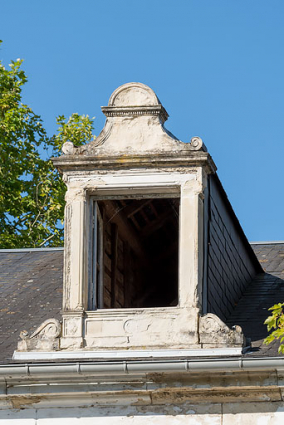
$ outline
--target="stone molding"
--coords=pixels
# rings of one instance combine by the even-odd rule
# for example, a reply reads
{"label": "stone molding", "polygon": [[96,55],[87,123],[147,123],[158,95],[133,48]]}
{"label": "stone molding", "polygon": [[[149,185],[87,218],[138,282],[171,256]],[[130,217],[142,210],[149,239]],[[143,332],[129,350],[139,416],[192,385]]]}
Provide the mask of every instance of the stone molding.
{"label": "stone molding", "polygon": [[[197,136],[191,138],[191,142],[184,146],[186,152],[191,151],[198,151],[203,150],[201,151],[207,152],[207,149],[201,138]],[[79,148],[79,147],[74,146],[73,142],[68,141],[63,144],[62,148],[62,152],[66,155],[78,155],[83,153],[85,149],[84,146]],[[105,132],[100,134],[101,137],[98,137],[95,142],[93,142],[96,147],[102,146],[109,136],[111,132],[112,125],[110,126],[105,126]]]}
{"label": "stone molding", "polygon": [[[164,370],[165,360],[156,364],[157,368],[153,372],[153,362],[147,360],[150,369],[137,374],[137,360],[132,363],[125,361],[121,366],[117,362],[103,360],[102,365],[97,362],[98,369],[104,367],[104,373],[95,371],[90,363],[76,362],[60,363],[54,371],[54,363],[44,364],[3,365],[1,370],[2,382],[0,401],[2,418],[6,409],[13,409],[13,414],[18,415],[18,421],[10,416],[5,423],[25,423],[24,408],[30,412],[28,418],[37,409],[57,408],[56,412],[62,412],[64,407],[69,408],[71,413],[78,406],[95,414],[89,423],[112,423],[111,418],[121,417],[123,407],[137,410],[137,421],[132,421],[134,412],[129,415],[129,409],[125,413],[125,424],[139,424],[139,418],[147,412],[160,411],[159,419],[152,421],[150,415],[144,423],[167,424],[173,423],[186,424],[256,424],[283,424],[283,418],[278,415],[274,419],[271,417],[272,411],[278,411],[283,416],[283,370],[273,367],[264,367],[253,370],[230,369],[231,358],[227,365],[222,358],[218,361],[224,365],[217,370],[209,369],[206,361],[199,362],[201,368],[197,371],[190,367],[197,360],[185,361],[181,359],[171,365],[181,364],[185,370]],[[223,411],[231,412],[226,422],[206,416],[213,407],[219,410],[220,417]],[[72,419],[70,415],[66,420],[59,419],[47,419],[47,424],[70,423],[85,423],[77,418]],[[105,406],[105,418],[109,417],[110,421],[98,422],[98,413]],[[266,416],[266,420],[251,415],[254,408]],[[240,419],[234,414],[238,408],[245,413],[246,418]],[[109,409],[116,409],[117,415],[110,417]],[[182,409],[188,414],[187,418],[179,417],[178,413],[182,413]],[[201,411],[204,421],[196,415],[196,410]],[[249,410],[247,402],[254,402]],[[215,368],[218,363],[215,358]],[[208,403],[214,403],[210,407]],[[28,419],[28,423],[34,423]]]}
{"label": "stone molding", "polygon": [[[56,319],[49,319],[43,322],[30,337],[27,331],[20,332],[21,341],[18,343],[17,352],[36,351],[56,351],[62,348],[66,349],[83,348],[83,342],[81,332],[78,327],[82,321],[82,317],[74,318],[75,312],[69,312],[70,320],[66,314],[65,321],[69,320],[68,325],[72,325],[67,332],[68,336],[63,338],[61,337],[62,329],[61,323]],[[199,344],[195,342],[195,348],[202,347],[200,348],[245,347],[245,339],[241,327],[237,326],[232,330],[214,314],[209,313],[199,317]],[[186,342],[184,341],[179,344],[176,340],[176,349],[181,345],[183,349],[187,345],[192,348],[194,344],[190,339]],[[104,315],[109,315],[107,311],[102,310],[99,316],[102,315],[100,320],[104,320]],[[100,347],[94,334],[96,348],[100,350],[107,347]],[[118,312],[127,316],[127,312],[123,310]],[[119,348],[122,350],[128,348],[122,344]],[[92,314],[94,318],[98,315],[94,311]],[[158,317],[152,318],[159,322]],[[176,333],[181,337],[177,328]],[[66,333],[66,322],[64,328]],[[111,313],[115,316],[115,311]],[[126,323],[130,320],[128,317]],[[186,332],[184,328],[182,333]],[[110,348],[114,345],[112,342]],[[89,345],[92,348],[89,340]]]}
{"label": "stone molding", "polygon": [[[170,156],[166,153],[157,153],[150,155],[146,154],[126,156],[121,154],[117,155],[94,156],[80,155],[76,153],[60,156],[62,157],[52,158],[53,163],[58,170],[63,173],[63,181],[68,184],[70,176],[75,172],[82,175],[83,171],[87,177],[93,175],[95,169],[97,173],[105,175],[106,170],[112,170],[113,173],[117,172],[121,173],[123,169],[127,170],[130,168],[138,171],[146,168],[150,170],[159,168],[160,170],[170,172],[177,171],[184,174],[198,167],[203,167],[206,174],[216,173],[217,168],[212,158],[208,152],[198,151],[188,149],[185,151],[176,152]],[[79,148],[74,147],[74,152]]]}
{"label": "stone molding", "polygon": [[139,106],[119,107],[115,107],[109,106],[105,107],[101,107],[102,111],[106,117],[116,117],[131,116],[135,117],[136,116],[147,115],[160,116],[163,123],[167,120],[169,116],[167,112],[163,106],[159,105],[154,106]]}

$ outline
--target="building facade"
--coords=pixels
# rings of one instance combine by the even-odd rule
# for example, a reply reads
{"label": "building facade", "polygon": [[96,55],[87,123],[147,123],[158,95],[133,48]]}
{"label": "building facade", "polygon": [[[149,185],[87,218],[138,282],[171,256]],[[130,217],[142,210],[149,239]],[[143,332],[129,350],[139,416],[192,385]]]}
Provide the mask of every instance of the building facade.
{"label": "building facade", "polygon": [[[169,132],[164,125],[168,115],[155,93],[148,87],[139,83],[128,83],[115,90],[103,112],[106,116],[106,125],[96,140],[78,148],[68,141],[63,147],[63,156],[53,159],[67,186],[65,214],[65,236],[62,311],[41,321],[33,332],[21,329],[20,338],[12,358],[0,367],[3,391],[0,397],[0,423],[15,421],[31,424],[63,424],[113,423],[138,424],[149,423],[222,424],[277,423],[282,417],[282,371],[284,359],[263,355],[259,344],[259,355],[255,355],[254,336],[244,318],[249,314],[258,319],[264,315],[250,310],[248,301],[252,289],[257,292],[277,287],[276,296],[282,287],[282,275],[270,276],[265,272],[245,236],[217,176],[214,162],[200,137],[193,137],[190,143],[183,143]],[[250,304],[259,306],[262,300],[255,297]],[[252,320],[259,332],[261,324]]]}

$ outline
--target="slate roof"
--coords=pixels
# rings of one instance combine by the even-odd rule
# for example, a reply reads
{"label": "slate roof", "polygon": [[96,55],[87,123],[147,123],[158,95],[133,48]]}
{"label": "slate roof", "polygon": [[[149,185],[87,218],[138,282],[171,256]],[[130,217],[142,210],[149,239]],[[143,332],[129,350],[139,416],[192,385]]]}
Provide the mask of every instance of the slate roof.
{"label": "slate roof", "polygon": [[284,242],[280,243],[253,243],[252,247],[265,273],[258,274],[248,287],[227,322],[228,326],[236,325],[240,325],[245,335],[251,338],[252,349],[246,356],[277,356],[279,343],[276,341],[268,346],[263,344],[263,340],[267,335],[267,328],[263,323],[269,314],[268,308],[279,302],[284,302]]}
{"label": "slate roof", "polygon": [[31,333],[45,320],[54,317],[60,319],[60,310],[62,305],[63,249],[39,250],[34,251],[26,249],[24,250],[16,250],[9,252],[5,250],[0,250],[0,362],[5,363],[10,360],[19,340],[19,334],[22,330],[26,330]]}
{"label": "slate roof", "polygon": [[[0,363],[7,363],[11,362],[12,355],[17,345],[20,331],[25,330],[31,333],[46,319],[54,317],[60,319],[60,313],[62,302],[63,249],[35,250],[24,249],[26,250],[0,250]],[[252,349],[246,356],[277,356],[278,343],[266,346],[262,342],[267,334],[266,327],[263,323],[268,314],[267,309],[274,304],[284,300],[284,242],[282,243],[260,243],[251,245],[265,272],[256,276],[243,295],[231,316],[226,323],[231,326],[239,324],[247,337],[251,337]]]}

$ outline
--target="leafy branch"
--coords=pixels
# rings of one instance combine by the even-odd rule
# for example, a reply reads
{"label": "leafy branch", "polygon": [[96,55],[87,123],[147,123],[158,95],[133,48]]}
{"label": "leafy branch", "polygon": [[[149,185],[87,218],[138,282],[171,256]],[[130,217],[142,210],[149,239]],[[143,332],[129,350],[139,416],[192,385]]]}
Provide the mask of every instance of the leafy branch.
{"label": "leafy branch", "polygon": [[275,340],[280,340],[279,353],[284,353],[284,303],[279,303],[267,309],[273,313],[265,320],[264,324],[266,324],[268,332],[273,331],[265,338],[264,343],[268,345]]}
{"label": "leafy branch", "polygon": [[60,156],[62,145],[68,140],[79,146],[93,139],[93,125],[94,119],[86,115],[73,114],[68,118],[61,114],[57,119],[58,129],[56,134],[49,137],[43,125],[41,117],[33,112],[30,106],[22,103],[22,88],[28,81],[25,73],[22,69],[22,60],[11,61],[7,69],[0,60],[0,179],[0,248],[10,248],[52,246],[59,246],[63,244],[63,229],[65,186],[57,171],[50,160],[44,160],[42,152],[51,156]]}

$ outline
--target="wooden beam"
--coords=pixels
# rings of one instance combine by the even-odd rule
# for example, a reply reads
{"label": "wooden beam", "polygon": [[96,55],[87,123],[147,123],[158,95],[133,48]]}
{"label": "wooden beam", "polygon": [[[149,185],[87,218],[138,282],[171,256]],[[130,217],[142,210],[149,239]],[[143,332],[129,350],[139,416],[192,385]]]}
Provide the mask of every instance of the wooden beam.
{"label": "wooden beam", "polygon": [[128,242],[124,242],[123,245],[123,257],[124,263],[123,267],[124,285],[124,308],[132,307],[131,306],[131,290],[130,285],[131,283],[130,278],[131,266],[131,262],[130,247]]}
{"label": "wooden beam", "polygon": [[125,207],[123,210],[127,218],[131,217],[132,216],[138,212],[144,207],[152,202],[152,199],[149,199],[145,200],[133,200],[133,202]]}
{"label": "wooden beam", "polygon": [[155,215],[157,218],[159,214],[158,213],[152,202],[151,201],[150,205],[149,205],[152,211]]}

